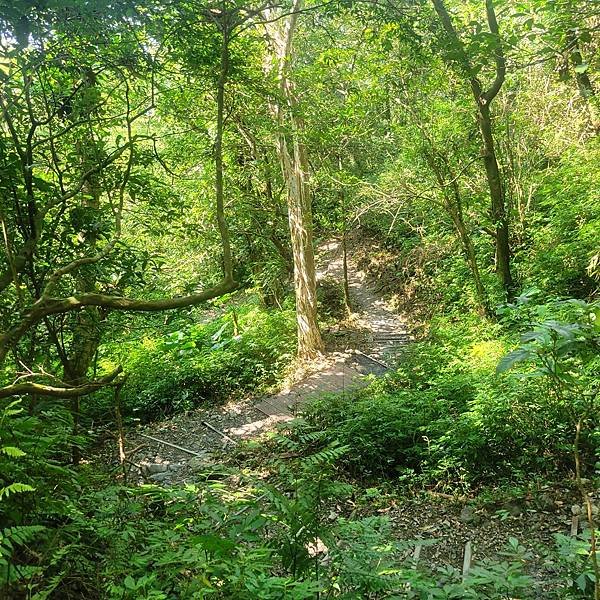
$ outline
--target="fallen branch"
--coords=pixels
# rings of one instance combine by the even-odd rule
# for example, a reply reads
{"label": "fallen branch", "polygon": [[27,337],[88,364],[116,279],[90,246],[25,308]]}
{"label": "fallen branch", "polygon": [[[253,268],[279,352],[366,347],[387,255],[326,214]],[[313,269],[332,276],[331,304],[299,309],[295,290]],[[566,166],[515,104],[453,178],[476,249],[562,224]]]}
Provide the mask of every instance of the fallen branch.
{"label": "fallen branch", "polygon": [[390,367],[386,364],[379,360],[357,349],[355,349],[354,352],[355,353],[365,357],[366,358],[385,368],[386,370],[390,370]]}
{"label": "fallen branch", "polygon": [[174,448],[186,453],[202,458],[205,458],[202,454],[163,440],[143,433],[137,433],[141,436],[154,441],[161,444]]}
{"label": "fallen branch", "polygon": [[209,422],[202,421],[201,423],[208,428],[216,433],[221,436],[228,441],[234,444],[237,444],[237,441],[228,436],[222,432],[218,430],[208,423]]}

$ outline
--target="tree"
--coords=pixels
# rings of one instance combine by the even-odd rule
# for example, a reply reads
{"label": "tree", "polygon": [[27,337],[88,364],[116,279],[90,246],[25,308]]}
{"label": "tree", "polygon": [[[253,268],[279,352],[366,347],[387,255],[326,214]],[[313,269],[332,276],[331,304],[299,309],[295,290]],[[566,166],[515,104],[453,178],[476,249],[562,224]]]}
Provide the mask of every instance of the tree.
{"label": "tree", "polygon": [[303,0],[295,0],[290,14],[284,19],[282,28],[276,21],[269,29],[273,50],[280,97],[273,107],[273,111],[279,130],[277,138],[277,150],[287,191],[288,215],[294,265],[294,276],[298,333],[298,355],[304,359],[313,358],[324,350],[317,319],[316,271],[314,258],[312,212],[310,189],[308,178],[309,168],[307,150],[303,138],[303,123],[298,111],[298,103],[290,73],[292,58],[292,44],[299,14],[303,7]]}
{"label": "tree", "polygon": [[[41,392],[36,379],[59,381],[51,392],[61,389],[71,398],[73,388],[87,394],[112,380],[104,378],[87,385],[85,379],[99,342],[100,323],[112,311],[159,311],[195,305],[237,289],[238,285],[233,276],[228,234],[225,222],[222,190],[217,189],[216,215],[223,247],[223,277],[221,282],[201,292],[177,298],[134,299],[123,296],[110,282],[110,274],[128,254],[122,244],[123,214],[132,206],[147,149],[154,143],[153,135],[141,132],[140,125],[155,108],[157,57],[140,45],[141,25],[132,33],[121,27],[123,15],[107,6],[105,13],[79,6],[66,9],[70,14],[49,10],[34,16],[25,3],[16,5],[3,24],[12,35],[3,41],[7,67],[1,74],[7,93],[0,103],[4,119],[2,131],[4,207],[2,212],[5,235],[6,263],[1,279],[3,289],[11,290],[11,303],[6,305],[2,315],[5,331],[0,337],[0,362],[11,352],[17,363],[27,368],[19,383],[2,387],[1,395]],[[64,376],[38,370],[31,364],[47,352],[42,336],[48,336],[63,366]],[[120,27],[120,42],[114,42],[109,33]],[[67,322],[68,315],[75,315],[75,322]]]}
{"label": "tree", "polygon": [[492,49],[495,65],[495,77],[492,84],[485,90],[478,76],[478,71],[473,65],[464,45],[457,32],[443,0],[432,0],[436,13],[456,55],[456,61],[469,82],[472,94],[476,104],[478,124],[483,144],[483,158],[491,202],[490,214],[493,221],[496,257],[496,268],[507,296],[510,300],[514,293],[514,284],[511,271],[511,254],[509,230],[509,217],[505,203],[505,192],[498,162],[492,122],[491,103],[500,91],[505,81],[506,73],[506,61],[493,1],[489,0],[485,2],[487,22],[492,40]]}

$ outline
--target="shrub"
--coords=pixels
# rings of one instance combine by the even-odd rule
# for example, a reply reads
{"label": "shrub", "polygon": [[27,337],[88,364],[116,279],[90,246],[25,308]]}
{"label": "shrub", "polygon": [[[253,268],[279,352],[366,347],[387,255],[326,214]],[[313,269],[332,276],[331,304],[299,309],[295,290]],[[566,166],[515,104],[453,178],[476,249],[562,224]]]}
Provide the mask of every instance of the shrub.
{"label": "shrub", "polygon": [[535,199],[537,206],[534,222],[530,226],[532,233],[530,246],[517,256],[517,262],[525,280],[551,294],[583,298],[592,293],[597,284],[586,270],[592,257],[598,250],[598,232],[600,228],[600,196],[597,183],[600,172],[598,166],[600,147],[597,143],[592,143],[583,149],[577,149],[565,154],[557,170],[545,177]]}
{"label": "shrub", "polygon": [[351,448],[342,461],[353,474],[364,476],[418,475],[421,482],[445,482],[451,485],[472,486],[525,477],[532,471],[540,475],[556,474],[571,466],[572,428],[564,407],[549,400],[547,383],[540,380],[495,375],[496,365],[507,349],[509,339],[500,335],[500,328],[474,319],[459,321],[437,319],[430,337],[407,350],[397,371],[349,397],[334,396],[319,398],[306,408],[305,417],[310,427],[327,431],[328,436]]}
{"label": "shrub", "polygon": [[[251,302],[233,309],[210,322],[190,325],[177,324],[162,334],[127,343],[118,348],[112,347],[105,361],[123,364],[125,372],[130,374],[122,395],[123,413],[148,420],[181,410],[189,409],[207,401],[215,402],[263,388],[274,381],[293,357],[294,317],[291,310],[265,310]],[[109,411],[111,399],[107,397],[104,406]]]}

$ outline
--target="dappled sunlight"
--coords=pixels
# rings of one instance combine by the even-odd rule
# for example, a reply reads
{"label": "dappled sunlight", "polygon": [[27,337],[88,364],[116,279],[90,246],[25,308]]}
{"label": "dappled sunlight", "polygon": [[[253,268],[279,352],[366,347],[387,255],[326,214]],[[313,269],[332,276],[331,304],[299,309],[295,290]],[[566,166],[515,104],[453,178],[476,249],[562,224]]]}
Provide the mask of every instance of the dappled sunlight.
{"label": "dappled sunlight", "polygon": [[0,0],[0,600],[347,600],[395,598],[409,600],[600,600],[600,254],[600,11],[591,0],[456,0],[263,3],[252,0],[135,0]]}

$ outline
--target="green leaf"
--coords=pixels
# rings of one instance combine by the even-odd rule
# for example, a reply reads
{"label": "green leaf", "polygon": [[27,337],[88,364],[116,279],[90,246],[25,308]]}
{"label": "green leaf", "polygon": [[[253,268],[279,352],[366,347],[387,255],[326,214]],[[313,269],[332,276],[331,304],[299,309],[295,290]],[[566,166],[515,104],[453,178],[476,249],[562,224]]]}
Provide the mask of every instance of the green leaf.
{"label": "green leaf", "polygon": [[496,369],[496,373],[502,373],[507,371],[518,363],[526,361],[532,358],[533,354],[529,348],[519,348],[504,356],[499,362]]}
{"label": "green leaf", "polygon": [[18,448],[10,446],[0,447],[0,452],[4,453],[5,455],[10,456],[15,458],[23,456],[25,456],[26,453]]}
{"label": "green leaf", "polygon": [[585,591],[587,587],[587,583],[588,579],[586,574],[585,573],[578,576],[575,581],[578,587],[579,587],[581,591]]}
{"label": "green leaf", "polygon": [[29,485],[21,483],[14,483],[0,489],[0,501],[3,497],[7,497],[12,494],[28,492],[32,492],[35,491],[35,488]]}

